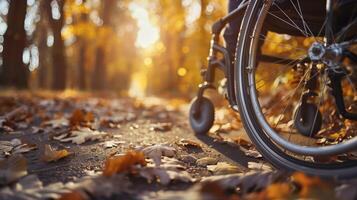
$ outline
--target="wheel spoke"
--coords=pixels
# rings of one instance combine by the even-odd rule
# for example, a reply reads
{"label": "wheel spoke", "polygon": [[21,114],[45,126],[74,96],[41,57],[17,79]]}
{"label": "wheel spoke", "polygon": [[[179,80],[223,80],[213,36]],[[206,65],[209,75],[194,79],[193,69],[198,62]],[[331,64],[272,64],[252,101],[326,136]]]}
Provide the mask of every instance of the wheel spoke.
{"label": "wheel spoke", "polygon": [[[293,91],[289,92],[288,97],[288,101],[291,102],[291,101],[295,95],[297,91],[300,87],[303,82],[305,82],[305,79],[310,71],[311,70],[307,70],[306,72],[300,81],[297,86]],[[282,118],[280,114],[278,121],[276,122],[278,123],[276,123],[274,128],[276,128],[279,124]],[[284,108],[282,115],[284,115],[289,105],[288,103]],[[282,98],[285,99],[285,98],[286,97]]]}
{"label": "wheel spoke", "polygon": [[301,6],[300,5],[299,0],[296,0],[297,2],[298,9],[296,6],[293,2],[294,1],[290,0],[290,2],[293,6],[295,10],[300,17],[302,21],[304,28],[306,34],[308,30],[310,34],[310,35],[314,37],[315,41],[317,41],[316,37],[314,35],[309,26],[304,19]]}
{"label": "wheel spoke", "polygon": [[[312,126],[312,130],[311,128],[309,136],[312,137],[312,134],[314,130],[314,128],[317,118],[320,106],[321,106],[324,96],[325,86],[326,88],[327,82],[326,76],[322,76],[324,77],[323,85],[319,87],[321,89],[319,95],[319,101],[318,103],[316,112],[314,116],[314,120]],[[320,86],[321,84],[321,78],[320,80]],[[322,90],[321,88],[322,87]]]}

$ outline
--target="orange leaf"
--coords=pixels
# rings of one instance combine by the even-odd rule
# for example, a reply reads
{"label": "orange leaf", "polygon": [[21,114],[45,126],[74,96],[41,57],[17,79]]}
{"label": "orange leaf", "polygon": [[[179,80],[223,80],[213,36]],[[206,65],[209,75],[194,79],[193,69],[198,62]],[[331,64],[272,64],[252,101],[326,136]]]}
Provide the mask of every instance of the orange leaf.
{"label": "orange leaf", "polygon": [[269,199],[286,199],[287,197],[291,192],[291,188],[289,184],[285,183],[276,183],[268,186],[266,190],[267,191],[267,195]]}
{"label": "orange leaf", "polygon": [[110,176],[114,174],[123,172],[130,171],[132,167],[133,166],[138,164],[144,166],[146,165],[145,156],[143,152],[130,151],[126,155],[108,158],[105,163],[105,166],[103,171],[103,175],[106,176]]}
{"label": "orange leaf", "polygon": [[70,124],[73,128],[73,126],[81,125],[81,123],[86,123],[95,121],[94,120],[94,114],[91,112],[86,112],[82,110],[78,109],[77,109],[75,110],[74,110],[71,117],[70,118]]}
{"label": "orange leaf", "polygon": [[83,197],[81,193],[77,191],[74,191],[70,193],[63,194],[59,200],[84,200],[87,199]]}
{"label": "orange leaf", "polygon": [[51,146],[47,144],[46,144],[44,148],[43,155],[42,153],[41,160],[48,162],[56,161],[62,158],[69,156],[71,153],[66,150],[66,149],[55,151],[57,150],[53,150]]}
{"label": "orange leaf", "polygon": [[300,195],[304,197],[305,197],[309,194],[310,190],[313,186],[317,186],[322,185],[322,184],[321,180],[317,177],[312,177],[308,176],[303,173],[299,172],[297,172],[292,175],[293,180],[299,184],[300,184],[301,188]]}

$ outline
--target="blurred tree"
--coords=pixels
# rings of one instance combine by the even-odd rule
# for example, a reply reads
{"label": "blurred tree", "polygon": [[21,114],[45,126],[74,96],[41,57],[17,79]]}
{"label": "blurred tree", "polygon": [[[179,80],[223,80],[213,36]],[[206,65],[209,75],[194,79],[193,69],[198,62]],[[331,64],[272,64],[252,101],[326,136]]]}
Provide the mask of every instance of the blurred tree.
{"label": "blurred tree", "polygon": [[[80,90],[84,90],[87,89],[86,76],[86,68],[87,61],[86,57],[87,53],[86,54],[88,47],[88,37],[82,35],[78,38],[79,42],[79,51],[78,68],[79,66],[78,79],[79,81],[78,86]],[[80,13],[80,20],[79,18],[80,23],[85,24],[89,23],[89,15],[86,6],[86,0],[83,0],[81,5],[84,9],[85,10]]]}
{"label": "blurred tree", "polygon": [[41,0],[39,10],[40,20],[37,25],[36,27],[35,36],[35,42],[38,47],[39,53],[38,79],[39,88],[46,89],[50,88],[50,70],[51,65],[49,61],[49,57],[50,49],[47,45],[48,27],[48,18],[46,12],[46,2],[44,2],[49,0]]}
{"label": "blurred tree", "polygon": [[24,50],[26,46],[26,33],[24,27],[25,15],[26,17],[27,2],[23,0],[14,0],[10,2],[7,18],[7,29],[4,36],[4,41],[3,64],[3,73],[1,79],[2,84],[6,86],[14,86],[18,88],[28,88],[28,67],[24,64],[22,59]]}
{"label": "blurred tree", "polygon": [[61,33],[64,23],[64,14],[63,10],[65,2],[65,0],[46,0],[45,3],[46,8],[50,26],[52,30],[54,41],[52,48],[53,75],[52,80],[52,89],[57,90],[62,90],[66,88],[67,68],[67,64],[66,60],[65,51],[64,41],[61,35]]}
{"label": "blurred tree", "polygon": [[185,60],[185,56],[182,50],[182,48],[186,41],[186,30],[185,17],[186,11],[182,4],[182,1],[174,1],[158,0],[155,15],[160,16],[158,19],[158,27],[160,31],[160,42],[158,46],[159,51],[155,53],[153,57],[154,63],[153,62],[154,67],[152,69],[149,73],[149,77],[154,77],[158,74],[164,75],[159,79],[151,80],[148,90],[152,93],[156,93],[164,91],[169,91],[173,93],[177,92],[177,87],[179,83],[179,79],[177,71],[183,64]]}
{"label": "blurred tree", "polygon": [[136,65],[142,61],[137,51],[139,50],[135,46],[135,42],[137,38],[138,27],[136,21],[132,16],[129,9],[128,10],[129,4],[133,2],[129,0],[122,0],[117,3],[115,10],[116,9],[111,18],[111,26],[114,32],[110,35],[112,36],[106,39],[111,41],[108,45],[109,50],[107,52],[107,80],[108,88],[113,89],[123,94],[126,94],[130,86],[131,82],[131,78],[134,73],[140,70],[142,70]]}
{"label": "blurred tree", "polygon": [[102,25],[99,28],[99,34],[100,40],[97,47],[96,54],[96,60],[92,77],[92,89],[97,90],[102,90],[106,88],[107,86],[106,81],[107,74],[106,51],[109,45],[110,40],[109,42],[108,36],[112,31],[111,22],[111,18],[112,14],[115,9],[117,1],[115,0],[105,0],[107,1],[102,1],[102,5],[101,14]]}

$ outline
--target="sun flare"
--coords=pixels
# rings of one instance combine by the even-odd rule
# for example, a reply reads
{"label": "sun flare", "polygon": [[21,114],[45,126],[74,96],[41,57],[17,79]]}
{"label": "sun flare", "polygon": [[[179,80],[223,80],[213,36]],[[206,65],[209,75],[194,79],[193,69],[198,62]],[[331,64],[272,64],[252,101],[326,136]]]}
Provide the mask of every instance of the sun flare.
{"label": "sun flare", "polygon": [[139,28],[136,41],[135,46],[141,48],[148,48],[158,41],[160,36],[159,30],[150,20],[148,11],[141,5],[139,5],[135,3],[131,3],[129,7],[133,17],[137,20],[138,28]]}

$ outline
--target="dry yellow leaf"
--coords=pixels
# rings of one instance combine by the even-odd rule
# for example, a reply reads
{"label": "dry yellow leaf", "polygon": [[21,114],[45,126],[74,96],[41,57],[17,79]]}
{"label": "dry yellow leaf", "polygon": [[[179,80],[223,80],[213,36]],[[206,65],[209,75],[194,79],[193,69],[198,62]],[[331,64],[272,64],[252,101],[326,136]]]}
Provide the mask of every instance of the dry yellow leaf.
{"label": "dry yellow leaf", "polygon": [[72,152],[68,152],[66,149],[60,150],[53,150],[51,146],[48,144],[46,144],[44,148],[43,154],[41,156],[41,160],[45,161],[46,162],[51,162],[56,161],[62,158],[69,156],[71,153]]}

